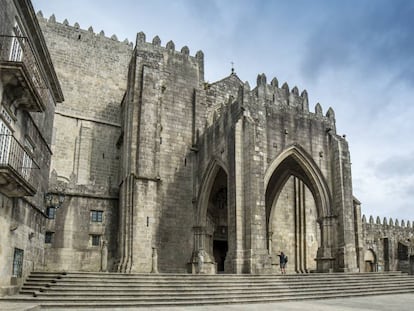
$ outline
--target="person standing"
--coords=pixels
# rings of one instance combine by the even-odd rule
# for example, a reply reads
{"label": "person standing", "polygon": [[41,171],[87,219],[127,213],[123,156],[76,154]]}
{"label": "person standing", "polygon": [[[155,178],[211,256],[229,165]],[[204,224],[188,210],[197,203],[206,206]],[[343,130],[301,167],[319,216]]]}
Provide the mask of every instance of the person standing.
{"label": "person standing", "polygon": [[279,255],[278,255],[280,259],[280,269],[282,274],[286,274],[286,266],[288,259],[286,255],[281,251]]}

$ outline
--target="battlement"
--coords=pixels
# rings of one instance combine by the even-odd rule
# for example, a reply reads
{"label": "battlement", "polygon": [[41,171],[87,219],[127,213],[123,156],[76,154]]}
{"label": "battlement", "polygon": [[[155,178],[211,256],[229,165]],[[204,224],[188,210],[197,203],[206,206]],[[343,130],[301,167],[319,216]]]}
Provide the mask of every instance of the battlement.
{"label": "battlement", "polygon": [[367,223],[367,219],[365,215],[363,215],[362,220],[362,224],[364,225],[375,226],[379,226],[385,228],[403,228],[414,229],[414,220],[413,222],[401,220],[401,224],[398,219],[393,220],[392,218],[387,219],[385,216],[382,221],[382,223],[380,217],[377,216],[376,220],[374,222],[374,218],[371,214]]}
{"label": "battlement", "polygon": [[80,28],[79,22],[75,22],[72,26],[66,18],[62,23],[56,21],[56,17],[53,13],[48,19],[44,17],[42,11],[37,11],[37,18],[45,22],[49,25],[64,26],[71,35],[79,41],[85,37],[91,39],[93,38],[98,39],[110,40],[114,42],[127,45],[132,48],[133,44],[126,38],[123,42],[119,41],[116,35],[114,34],[110,37],[105,36],[103,29],[99,33],[95,33],[91,25],[87,30]]}
{"label": "battlement", "polygon": [[[141,31],[137,34],[136,39],[136,46],[137,48],[141,48],[143,47],[153,49],[151,48],[166,50],[166,51],[176,53],[187,57],[191,57],[193,56],[190,56],[190,51],[188,47],[189,46],[183,46],[180,51],[176,50],[175,47],[175,43],[171,40],[166,43],[165,47],[161,45],[161,40],[159,36],[157,35],[153,38],[151,42],[146,41],[146,37],[145,33]],[[197,61],[202,62],[204,61],[204,54],[201,50],[197,51],[193,57],[197,60]]]}
{"label": "battlement", "polygon": [[[39,21],[54,29],[54,32],[73,40],[82,41],[89,41],[93,42],[100,41],[106,45],[111,43],[115,47],[122,49],[122,46],[127,46],[128,50],[133,48],[133,43],[126,39],[122,42],[118,40],[118,37],[114,34],[110,37],[105,36],[105,33],[102,29],[99,33],[95,33],[91,25],[87,30],[81,28],[78,22],[75,22],[72,26],[66,18],[62,23],[57,21],[55,16],[53,13],[48,19],[43,17],[43,13],[40,10],[37,14]],[[204,79],[204,54],[201,50],[196,52],[195,56],[190,56],[190,50],[187,46],[183,46],[179,52],[175,48],[175,43],[171,40],[164,46],[166,47],[161,46],[161,39],[156,35],[151,42],[146,42],[146,36],[144,32],[139,32],[136,37],[136,43],[135,48],[137,49],[149,51],[166,51],[176,56],[179,56],[190,59],[198,64],[202,79]]]}
{"label": "battlement", "polygon": [[258,100],[263,100],[264,102],[271,103],[276,106],[285,110],[290,108],[296,111],[300,111],[315,117],[335,124],[335,115],[334,111],[330,106],[324,117],[322,107],[320,103],[315,104],[314,113],[309,111],[309,100],[308,93],[305,89],[301,93],[296,85],[290,90],[287,82],[283,82],[283,86],[279,87],[279,81],[275,76],[268,85],[266,75],[263,73],[257,76],[257,85],[252,91]]}
{"label": "battlement", "polygon": [[257,86],[252,90],[248,82],[243,82],[233,71],[229,76],[213,83],[205,83],[204,86],[207,96],[206,127],[210,125],[227,109],[230,109],[231,104],[234,102],[238,103],[239,109],[246,110],[254,116],[257,112],[259,107],[264,107],[268,116],[273,114],[278,115],[286,113],[296,115],[300,118],[312,120],[323,123],[326,131],[336,135],[335,114],[334,110],[330,107],[324,116],[322,108],[319,102],[315,105],[314,112],[310,112],[308,107],[309,105],[308,93],[305,89],[300,93],[296,85],[291,91],[286,81],[280,88],[277,78],[273,78],[270,84],[267,84],[265,74],[259,74],[257,80]]}

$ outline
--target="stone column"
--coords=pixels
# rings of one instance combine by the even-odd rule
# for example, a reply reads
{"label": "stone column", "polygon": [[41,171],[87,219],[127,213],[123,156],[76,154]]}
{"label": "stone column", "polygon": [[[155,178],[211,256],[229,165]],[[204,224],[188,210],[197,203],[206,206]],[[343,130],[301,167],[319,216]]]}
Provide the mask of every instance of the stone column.
{"label": "stone column", "polygon": [[204,227],[200,226],[195,226],[193,227],[194,235],[194,252],[197,253],[200,249],[204,249],[204,231],[205,231]]}
{"label": "stone column", "polygon": [[101,251],[101,271],[103,272],[107,272],[107,262],[108,252],[107,245],[106,241],[103,241]]}
{"label": "stone column", "polygon": [[151,273],[158,273],[158,261],[157,248],[153,247],[152,250],[152,266]]}
{"label": "stone column", "polygon": [[295,268],[297,273],[303,273],[307,271],[306,264],[306,225],[305,190],[305,186],[303,182],[299,179],[295,177],[294,180],[294,204],[295,226]]}
{"label": "stone column", "polygon": [[191,268],[191,273],[199,273],[212,274],[216,273],[216,265],[213,254],[209,254],[210,250],[205,251],[206,247],[206,240],[209,236],[209,232],[207,232],[207,228],[204,226],[193,226],[194,234],[194,248],[192,257]]}
{"label": "stone column", "polygon": [[336,237],[336,246],[338,247],[336,251],[336,270],[344,272],[353,272],[357,271],[357,252],[355,242],[355,233],[358,228],[355,228],[354,211],[352,189],[351,165],[348,144],[345,139],[337,135],[331,134],[332,139],[332,158],[333,164],[332,168],[333,184],[332,196],[333,210],[337,216]]}
{"label": "stone column", "polygon": [[274,232],[270,231],[268,233],[268,254],[271,255],[272,253],[272,243],[273,233]]}
{"label": "stone column", "polygon": [[327,217],[319,218],[318,222],[320,226],[321,234],[321,245],[317,252],[317,272],[332,272],[334,268],[334,261],[335,259],[332,253],[333,241],[333,225],[335,220],[333,216],[325,216]]}
{"label": "stone column", "polygon": [[117,272],[128,273],[131,271],[132,252],[133,245],[132,240],[132,231],[133,223],[131,223],[133,206],[132,205],[134,198],[134,194],[133,190],[134,186],[134,177],[132,174],[125,178],[121,186],[120,192],[119,207],[119,218],[118,241],[119,260],[117,268]]}
{"label": "stone column", "polygon": [[244,149],[244,133],[243,118],[237,121],[234,131],[234,150],[230,151],[233,152],[234,162],[230,163],[229,177],[229,182],[228,186],[229,190],[228,205],[228,239],[229,247],[226,258],[225,265],[225,271],[232,273],[240,273],[247,272],[247,267],[245,260],[245,249],[247,241],[246,230],[246,224],[245,197],[246,193],[245,189],[244,172],[244,158],[245,154]]}
{"label": "stone column", "polygon": [[362,225],[361,216],[361,206],[359,201],[354,200],[354,216],[355,228],[356,232],[355,233],[355,243],[357,262],[358,271],[361,272],[364,270],[364,264],[363,243],[362,244],[363,237]]}

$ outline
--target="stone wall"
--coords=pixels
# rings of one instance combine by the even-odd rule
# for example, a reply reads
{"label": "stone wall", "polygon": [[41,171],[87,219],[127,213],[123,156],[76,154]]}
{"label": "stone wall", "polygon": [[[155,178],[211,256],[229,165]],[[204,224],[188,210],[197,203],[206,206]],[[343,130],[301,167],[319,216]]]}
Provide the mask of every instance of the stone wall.
{"label": "stone wall", "polygon": [[[362,219],[362,234],[363,256],[370,252],[372,253],[374,258],[373,267],[378,271],[389,271],[400,270],[408,273],[410,272],[409,263],[409,258],[414,255],[414,223],[409,221],[406,222],[402,219],[401,223],[397,220],[384,218],[382,222],[378,216],[374,222],[374,218],[370,216],[367,222],[365,214]],[[406,249],[406,256],[401,257],[399,254],[399,245]],[[360,270],[362,271],[367,270],[366,265]],[[369,258],[365,258],[364,262],[368,261]]]}
{"label": "stone wall", "polygon": [[[63,97],[50,60],[43,37],[30,1],[15,1],[1,0],[0,27],[0,57],[2,61],[17,61],[9,58],[13,40],[12,36],[17,36],[14,28],[18,22],[22,38],[19,44],[24,44],[20,60],[24,65],[28,75],[26,78],[34,85],[31,90],[27,84],[19,80],[18,86],[23,87],[17,92],[13,89],[16,85],[7,85],[8,81],[3,80],[3,74],[0,68],[0,100],[1,122],[9,126],[14,139],[8,141],[15,142],[13,152],[8,148],[4,148],[5,136],[2,137],[2,160],[8,157],[10,162],[2,164],[2,175],[10,169],[11,158],[21,161],[19,167],[14,167],[19,177],[11,177],[17,180],[22,179],[34,189],[33,193],[20,193],[21,184],[15,184],[16,192],[9,197],[0,193],[0,296],[11,292],[16,289],[30,272],[44,265],[44,247],[45,213],[44,195],[48,187],[50,163],[52,154],[51,149],[52,127],[56,101],[62,101]],[[23,258],[21,276],[17,276],[13,270],[15,249],[23,251]],[[5,184],[1,184],[0,188],[10,188],[10,180]],[[37,97],[38,106],[31,106]],[[30,94],[29,101],[23,94]]]}
{"label": "stone wall", "polygon": [[[320,104],[315,105],[315,113],[309,112],[307,91],[303,91],[300,96],[296,86],[291,91],[286,83],[280,89],[275,78],[267,85],[265,75],[258,75],[258,86],[252,90],[233,73],[229,77],[210,85],[205,85],[205,113],[204,117],[205,127],[199,130],[197,161],[197,200],[200,224],[202,224],[204,191],[208,191],[208,187],[203,188],[214,161],[228,171],[229,201],[229,250],[228,271],[264,272],[263,267],[268,264],[268,232],[269,214],[274,206],[265,195],[269,189],[277,186],[275,170],[280,168],[280,173],[285,173],[284,168],[300,176],[311,189],[314,196],[324,196],[324,202],[318,201],[314,221],[328,217],[330,222],[325,231],[325,248],[319,247],[328,261],[325,268],[356,270],[355,241],[347,240],[350,236],[343,233],[341,228],[353,229],[352,185],[350,179],[348,146],[344,139],[336,135],[334,112],[330,108],[324,117]],[[288,156],[292,150],[297,150],[304,155],[304,159],[294,159],[301,156]],[[289,232],[284,232],[279,225],[280,234],[289,236]],[[270,200],[276,198],[269,194]],[[294,216],[291,209],[289,216]],[[203,96],[199,96],[201,103]]]}
{"label": "stone wall", "polygon": [[[59,104],[56,108],[52,147],[54,156],[51,165],[51,177],[49,188],[51,192],[62,192],[66,194],[64,204],[57,212],[56,220],[48,220],[47,230],[53,233],[53,242],[46,246],[46,257],[44,269],[51,270],[73,270],[100,271],[103,241],[108,249],[108,269],[113,269],[117,257],[116,252],[118,236],[116,225],[118,221],[118,204],[120,151],[117,146],[121,133],[120,107],[127,85],[127,75],[128,65],[132,55],[132,43],[127,41],[121,42],[113,35],[110,39],[102,33],[95,33],[91,27],[87,30],[81,29],[79,24],[70,25],[66,20],[61,23],[56,21],[53,15],[48,19],[43,18],[41,13],[38,13],[39,22],[45,37],[58,77],[62,84],[66,102]],[[98,210],[103,212],[105,221],[97,225],[90,222],[90,210]],[[101,236],[100,246],[91,246],[91,234]]]}
{"label": "stone wall", "polygon": [[[44,263],[44,230],[46,221],[44,215],[37,209],[23,200],[10,199],[5,196],[0,194],[0,226],[1,230],[0,239],[0,296],[15,293],[16,289],[15,285],[20,285],[26,276],[32,271],[41,269]],[[16,248],[24,251],[21,279],[13,276],[13,266],[14,252]]]}
{"label": "stone wall", "polygon": [[[41,270],[57,271],[61,270],[70,271],[102,271],[102,260],[105,260],[108,271],[114,268],[116,255],[117,227],[118,217],[117,198],[86,197],[80,193],[67,196],[63,205],[56,212],[56,218],[46,220],[46,231],[52,233],[52,239],[51,243],[45,245],[45,260]],[[92,211],[102,211],[102,222],[94,222],[91,215]],[[92,245],[92,235],[100,236],[100,241],[99,245]],[[102,258],[102,250],[104,242],[108,251],[107,258]],[[70,192],[74,193],[73,188]]]}
{"label": "stone wall", "polygon": [[[155,37],[151,43],[147,42],[143,33],[138,33],[134,59],[131,63],[128,91],[124,104],[123,155],[121,185],[121,214],[126,213],[122,216],[120,226],[125,246],[120,252],[121,260],[120,271],[131,271],[150,272],[152,268],[152,248],[156,248],[158,253],[158,269],[163,272],[187,272],[187,263],[190,259],[192,250],[193,203],[191,146],[194,136],[194,94],[203,82],[200,53],[190,57],[188,47],[183,47],[180,52],[176,51],[173,41],[168,42],[164,48],[159,38]],[[140,240],[140,243],[131,243],[132,235]]]}
{"label": "stone wall", "polygon": [[62,23],[56,22],[53,14],[48,20],[38,14],[39,23],[41,27],[65,95],[65,102],[57,106],[57,112],[72,117],[79,117],[83,119],[90,119],[103,122],[119,124],[119,106],[125,91],[128,64],[132,55],[132,43],[118,41],[115,36],[108,38],[101,32],[100,34],[94,33],[91,27],[87,30],[80,29],[78,24],[70,25],[66,20]]}
{"label": "stone wall", "polygon": [[128,66],[132,53],[132,45],[128,42],[119,42],[114,35],[112,38],[105,37],[103,33],[97,34],[90,28],[86,30],[81,29],[76,22],[72,27],[66,20],[62,23],[56,22],[53,15],[47,20],[38,14],[39,22],[45,37],[58,76],[63,86],[63,91],[65,95],[65,102],[57,105],[54,132],[52,170],[55,170],[60,180],[77,179],[77,184],[91,184],[97,187],[104,187],[107,191],[118,186],[117,174],[119,155],[116,144],[120,134],[120,104],[125,92]]}
{"label": "stone wall", "polygon": [[[152,248],[157,249],[158,267],[162,272],[186,271],[188,263],[197,251],[195,231],[204,226],[209,196],[209,172],[218,162],[227,174],[229,215],[228,220],[229,257],[226,263],[228,271],[260,272],[269,262],[267,229],[272,202],[266,202],[267,183],[275,167],[275,161],[294,145],[304,151],[325,182],[325,192],[348,201],[331,201],[327,194],[325,206],[317,202],[318,217],[336,215],[337,219],[329,226],[329,250],[324,257],[337,258],[336,247],[343,258],[334,264],[345,269],[355,248],[337,228],[342,226],[352,231],[354,210],[348,204],[352,199],[350,176],[348,172],[349,155],[345,139],[336,136],[334,114],[331,108],[324,117],[320,104],[316,105],[314,113],[309,112],[307,91],[300,93],[295,86],[291,91],[286,83],[280,89],[276,78],[268,85],[264,75],[259,75],[256,88],[252,90],[233,73],[229,77],[212,84],[204,82],[204,61],[202,51],[191,57],[187,46],[178,52],[171,40],[163,47],[157,35],[149,44],[142,32],[137,35],[135,51],[128,43],[119,43],[115,37],[109,38],[81,29],[77,23],[72,26],[66,21],[57,24],[53,16],[47,20],[38,16],[66,94],[66,102],[57,106],[53,152],[51,189],[61,184],[67,193],[81,185],[86,193],[95,196],[114,195],[120,184],[119,264],[117,270],[150,272],[152,268]],[[86,209],[86,201],[79,200],[79,204]],[[139,238],[140,243],[134,243],[133,237]],[[120,111],[122,101],[122,117]]]}

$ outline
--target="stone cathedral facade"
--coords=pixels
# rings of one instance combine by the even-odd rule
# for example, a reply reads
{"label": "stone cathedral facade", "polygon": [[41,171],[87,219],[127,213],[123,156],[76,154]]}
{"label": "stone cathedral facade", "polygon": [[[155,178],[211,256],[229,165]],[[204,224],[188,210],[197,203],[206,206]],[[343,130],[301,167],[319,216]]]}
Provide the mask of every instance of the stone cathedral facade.
{"label": "stone cathedral facade", "polygon": [[53,15],[46,20],[39,11],[37,19],[64,95],[55,107],[53,129],[49,145],[52,154],[50,164],[48,190],[41,194],[46,198],[39,208],[43,215],[37,228],[39,239],[45,241],[34,260],[28,251],[24,260],[31,262],[31,270],[50,270],[115,271],[125,273],[278,273],[278,252],[283,251],[289,256],[288,273],[410,270],[410,259],[414,260],[413,240],[414,230],[411,222],[362,218],[360,202],[353,195],[349,146],[345,138],[337,134],[334,111],[330,107],[325,113],[319,103],[311,110],[307,92],[274,79],[269,82],[264,74],[258,75],[255,87],[243,82],[233,71],[221,80],[213,83],[204,80],[204,56],[201,50],[192,55],[186,46],[178,51],[171,40],[164,47],[157,36],[149,42],[144,33],[138,33],[135,44],[89,30],[81,29],[77,23],[57,22]]}
{"label": "stone cathedral facade", "polygon": [[[65,101],[56,107],[50,190],[57,189],[65,193],[66,200],[48,225],[54,239],[46,251],[45,260],[47,269],[101,270],[103,243],[107,249],[105,268],[113,271],[126,272],[196,272],[201,255],[204,273],[270,273],[278,271],[278,254],[282,249],[290,258],[288,268],[290,272],[366,271],[398,269],[398,243],[409,249],[413,230],[410,223],[395,227],[391,232],[402,231],[401,235],[377,234],[368,239],[367,232],[373,231],[373,223],[361,220],[360,204],[353,196],[349,147],[345,138],[337,134],[333,108],[324,111],[319,103],[311,111],[307,92],[278,82],[276,78],[268,82],[264,74],[258,75],[256,87],[242,81],[234,72],[217,82],[209,83],[204,80],[204,55],[200,50],[192,55],[186,46],[178,51],[171,40],[164,47],[157,36],[149,42],[144,33],[137,33],[135,45],[94,31],[81,29],[78,24],[57,23],[52,15],[48,20],[38,17],[65,95]],[[390,231],[390,224],[380,223]]]}
{"label": "stone cathedral facade", "polygon": [[45,252],[46,269],[89,270],[102,270],[102,259],[107,270],[123,272],[194,272],[202,255],[204,273],[269,273],[277,271],[277,255],[281,249],[290,257],[289,270],[299,272],[358,271],[375,270],[382,260],[385,268],[383,237],[389,238],[387,269],[397,269],[398,241],[386,235],[367,240],[364,234],[359,202],[353,196],[349,147],[345,138],[337,134],[334,112],[330,107],[325,114],[319,104],[310,112],[308,94],[272,79],[269,84],[264,74],[258,75],[256,87],[241,81],[234,72],[220,81],[209,83],[204,80],[204,56],[201,50],[191,55],[187,46],[178,51],[171,40],[164,47],[157,36],[148,43],[144,33],[138,33],[135,45],[95,33],[92,28],[83,31],[78,24],[57,23],[53,16],[47,20],[39,16],[40,24],[65,95],[65,101],[56,107],[50,183],[49,189],[64,192],[66,199],[46,226],[54,237]]}

